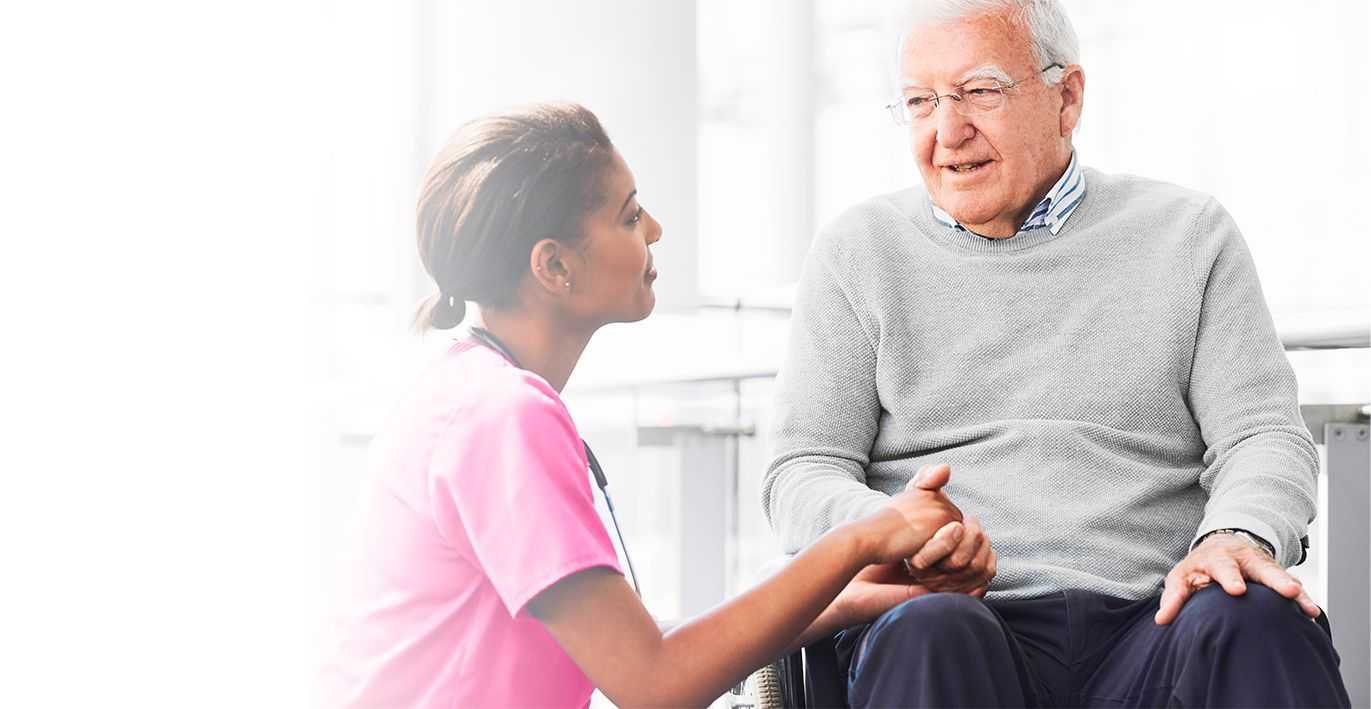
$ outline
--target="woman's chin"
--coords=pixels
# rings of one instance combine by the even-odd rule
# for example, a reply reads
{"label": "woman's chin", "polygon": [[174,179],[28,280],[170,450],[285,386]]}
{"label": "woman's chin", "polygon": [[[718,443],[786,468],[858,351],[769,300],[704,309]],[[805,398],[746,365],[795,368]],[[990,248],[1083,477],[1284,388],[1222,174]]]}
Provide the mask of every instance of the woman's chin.
{"label": "woman's chin", "polygon": [[634,321],[639,321],[648,317],[655,310],[656,297],[650,285],[647,286],[645,296],[643,300],[643,305],[638,316]]}

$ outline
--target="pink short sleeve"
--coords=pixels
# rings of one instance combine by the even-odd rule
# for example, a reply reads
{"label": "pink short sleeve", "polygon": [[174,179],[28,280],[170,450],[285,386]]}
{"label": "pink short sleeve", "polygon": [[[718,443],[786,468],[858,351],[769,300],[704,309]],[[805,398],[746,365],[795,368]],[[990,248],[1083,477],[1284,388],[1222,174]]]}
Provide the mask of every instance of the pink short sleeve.
{"label": "pink short sleeve", "polygon": [[555,392],[544,381],[521,371],[518,386],[503,387],[497,404],[483,407],[453,425],[462,428],[461,443],[434,457],[431,478],[436,494],[451,499],[472,551],[510,615],[518,615],[537,594],[566,577],[587,568],[603,566],[620,573],[617,553],[595,509],[583,444],[567,411]]}

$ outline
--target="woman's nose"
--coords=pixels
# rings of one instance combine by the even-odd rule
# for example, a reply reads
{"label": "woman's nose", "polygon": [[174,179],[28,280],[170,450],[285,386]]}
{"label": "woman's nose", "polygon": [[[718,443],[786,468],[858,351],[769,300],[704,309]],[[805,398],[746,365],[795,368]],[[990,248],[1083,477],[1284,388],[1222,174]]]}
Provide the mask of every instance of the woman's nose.
{"label": "woman's nose", "polygon": [[650,245],[655,243],[660,240],[663,231],[660,224],[651,214],[644,210],[644,216],[648,221],[648,225],[646,243]]}

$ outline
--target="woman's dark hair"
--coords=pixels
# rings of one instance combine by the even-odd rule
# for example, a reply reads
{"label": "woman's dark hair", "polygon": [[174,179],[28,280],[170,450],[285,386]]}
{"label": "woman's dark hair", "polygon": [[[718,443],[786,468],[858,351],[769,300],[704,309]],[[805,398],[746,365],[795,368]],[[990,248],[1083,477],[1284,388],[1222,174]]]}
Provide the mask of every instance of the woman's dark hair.
{"label": "woman's dark hair", "polygon": [[477,119],[462,126],[439,154],[428,171],[418,203],[417,227],[419,256],[440,292],[424,301],[413,322],[417,330],[454,328],[463,320],[466,300],[497,308],[513,305],[534,244],[548,237],[572,244],[582,238],[582,220],[605,199],[600,188],[600,173],[612,160],[614,147],[594,113],[577,104],[541,104]]}

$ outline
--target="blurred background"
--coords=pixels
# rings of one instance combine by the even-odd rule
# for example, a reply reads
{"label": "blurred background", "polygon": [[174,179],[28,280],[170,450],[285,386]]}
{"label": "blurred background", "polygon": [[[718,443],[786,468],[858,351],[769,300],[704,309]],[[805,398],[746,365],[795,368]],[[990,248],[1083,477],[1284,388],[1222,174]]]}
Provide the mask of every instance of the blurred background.
{"label": "blurred background", "polygon": [[[1,657],[30,706],[134,696],[140,705],[293,706],[308,704],[313,661],[327,639],[327,610],[345,567],[369,441],[403,387],[451,333],[417,337],[407,329],[416,301],[432,292],[415,254],[413,223],[418,180],[455,127],[480,114],[532,100],[577,100],[597,112],[636,175],[642,202],[662,223],[658,311],[644,323],[607,327],[590,346],[566,393],[574,417],[604,463],[650,609],[662,619],[693,613],[746,585],[779,550],[760,508],[760,479],[768,461],[771,383],[787,334],[789,296],[813,232],[853,202],[918,183],[904,133],[881,107],[894,96],[895,0],[553,0],[293,2],[6,5],[0,14],[0,230],[8,256],[0,261],[6,321],[17,335],[5,355],[5,557],[23,571],[6,592]],[[1371,5],[1363,0],[1066,0],[1082,44],[1087,109],[1075,143],[1084,165],[1170,181],[1217,196],[1244,229],[1279,329],[1293,337],[1321,332],[1364,333],[1371,318],[1371,137]],[[1306,405],[1371,402],[1371,355],[1355,349],[1291,351]],[[1318,601],[1327,604],[1321,520],[1310,562],[1298,569]]]}

